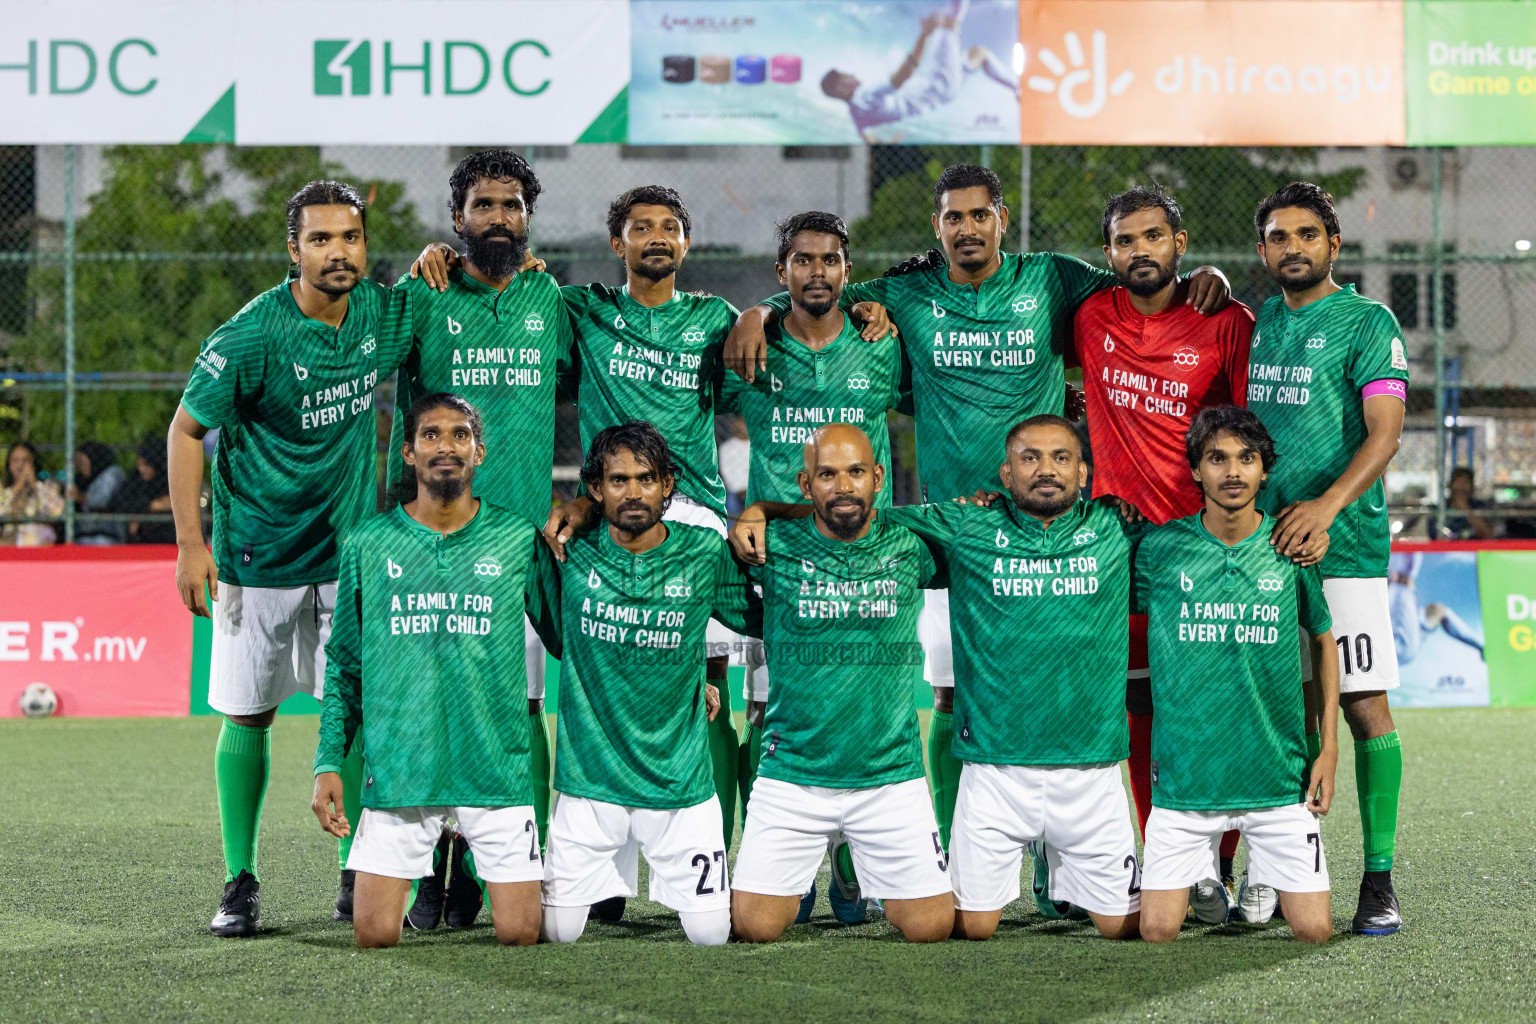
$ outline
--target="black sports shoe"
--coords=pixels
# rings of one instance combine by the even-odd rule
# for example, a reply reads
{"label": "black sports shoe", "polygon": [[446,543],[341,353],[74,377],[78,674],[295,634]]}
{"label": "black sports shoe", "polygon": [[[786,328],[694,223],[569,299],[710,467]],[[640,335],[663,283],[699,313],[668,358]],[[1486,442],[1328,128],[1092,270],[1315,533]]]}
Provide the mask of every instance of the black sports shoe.
{"label": "black sports shoe", "polygon": [[626,907],[626,897],[617,896],[602,900],[591,905],[589,909],[589,919],[595,919],[600,922],[609,924],[616,923],[621,920]]}
{"label": "black sports shoe", "polygon": [[218,912],[212,920],[209,929],[212,935],[222,937],[244,937],[254,935],[260,926],[260,912],[259,881],[248,870],[242,870],[236,878],[226,884]]}
{"label": "black sports shoe", "polygon": [[479,885],[464,866],[464,859],[469,851],[467,842],[461,835],[455,835],[452,841],[451,852],[452,873],[447,888],[443,919],[444,924],[452,930],[472,927],[482,907],[482,895]]}
{"label": "black sports shoe", "polygon": [[1355,934],[1371,936],[1384,936],[1396,933],[1403,927],[1398,902],[1393,890],[1389,873],[1376,873],[1379,880],[1373,879],[1369,873],[1362,881],[1359,894],[1358,907],[1352,923],[1352,930]]}
{"label": "black sports shoe", "polygon": [[356,871],[343,869],[341,873],[340,882],[333,916],[335,920],[349,922],[353,920],[353,914]]}
{"label": "black sports shoe", "polygon": [[436,851],[437,855],[433,873],[419,880],[416,898],[406,917],[407,924],[414,930],[427,931],[435,929],[443,920],[445,900],[445,881],[451,857],[452,837],[446,833],[440,838]]}

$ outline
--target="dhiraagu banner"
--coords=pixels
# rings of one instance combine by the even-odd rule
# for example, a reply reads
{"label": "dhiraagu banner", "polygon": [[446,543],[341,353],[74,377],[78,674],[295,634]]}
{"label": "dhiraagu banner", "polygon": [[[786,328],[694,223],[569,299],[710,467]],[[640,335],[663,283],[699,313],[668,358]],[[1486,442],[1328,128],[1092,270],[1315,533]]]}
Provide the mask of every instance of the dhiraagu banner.
{"label": "dhiraagu banner", "polygon": [[1409,145],[1515,145],[1536,143],[1536,4],[1525,0],[1408,0],[1405,12],[1405,68],[1407,91],[1407,141]]}

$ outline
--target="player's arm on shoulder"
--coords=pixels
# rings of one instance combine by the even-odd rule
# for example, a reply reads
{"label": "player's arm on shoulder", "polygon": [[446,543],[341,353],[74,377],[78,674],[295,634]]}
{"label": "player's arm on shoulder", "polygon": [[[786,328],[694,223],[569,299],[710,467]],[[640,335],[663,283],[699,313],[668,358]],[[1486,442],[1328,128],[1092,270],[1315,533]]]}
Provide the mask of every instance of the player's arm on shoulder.
{"label": "player's arm on shoulder", "polygon": [[588,528],[598,522],[601,516],[601,509],[585,494],[581,494],[551,509],[542,531],[543,538],[558,561],[565,562],[565,545],[577,531]]}
{"label": "player's arm on shoulder", "polygon": [[1045,254],[1056,274],[1069,307],[1075,311],[1086,300],[1092,295],[1118,283],[1118,278],[1111,270],[1095,267],[1074,256],[1053,252]]}
{"label": "player's arm on shoulder", "polygon": [[713,617],[735,632],[759,638],[762,636],[762,607],[751,580],[748,566],[735,557],[728,542],[720,538],[717,543],[716,560],[715,592],[713,596]]}
{"label": "player's arm on shoulder", "polygon": [[723,354],[723,361],[726,368],[736,373],[748,383],[754,382],[757,372],[766,370],[767,341],[765,332],[768,326],[790,312],[791,302],[787,292],[780,292],[742,311],[737,317],[726,338]]}
{"label": "player's arm on shoulder", "polygon": [[1111,508],[1117,512],[1124,527],[1128,528],[1138,527],[1143,523],[1147,522],[1146,518],[1131,502],[1116,495],[1102,495],[1094,499],[1097,503]]}
{"label": "player's arm on shoulder", "polygon": [[560,568],[553,551],[545,541],[537,526],[530,540],[529,557],[530,561],[525,590],[526,614],[547,650],[558,659],[562,657],[563,645],[560,610],[562,578]]}
{"label": "player's arm on shoulder", "polygon": [[1223,316],[1225,367],[1232,404],[1246,407],[1247,391],[1252,339],[1256,326],[1256,320],[1252,310],[1241,302],[1232,302]]}
{"label": "player's arm on shoulder", "polygon": [[731,549],[738,558],[749,565],[760,566],[766,562],[767,552],[767,524],[774,519],[800,519],[813,515],[814,507],[809,504],[796,504],[766,501],[757,501],[746,507],[741,514],[728,528],[727,536]]}
{"label": "player's arm on shoulder", "polygon": [[953,543],[967,514],[977,512],[972,504],[961,498],[953,501],[888,507],[876,510],[877,518],[888,524],[909,530],[923,540],[938,557]]}
{"label": "player's arm on shoulder", "polygon": [[461,259],[458,253],[452,246],[440,242],[428,244],[411,266],[409,277],[422,277],[428,286],[439,292],[446,291],[450,281],[450,273],[461,265]]}
{"label": "player's arm on shoulder", "polygon": [[1189,284],[1186,305],[1192,306],[1198,313],[1207,316],[1214,315],[1227,307],[1232,300],[1232,295],[1230,283],[1223,272],[1217,267],[1206,265],[1194,269],[1188,276]]}

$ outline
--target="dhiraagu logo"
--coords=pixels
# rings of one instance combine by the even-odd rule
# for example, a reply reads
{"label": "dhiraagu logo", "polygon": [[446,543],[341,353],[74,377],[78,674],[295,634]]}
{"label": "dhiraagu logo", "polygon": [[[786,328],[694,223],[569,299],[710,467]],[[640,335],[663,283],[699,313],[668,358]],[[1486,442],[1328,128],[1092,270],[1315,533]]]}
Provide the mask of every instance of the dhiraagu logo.
{"label": "dhiraagu logo", "polygon": [[1036,52],[1037,59],[1054,78],[1036,73],[1027,78],[1027,87],[1036,92],[1055,94],[1062,109],[1071,116],[1084,119],[1092,117],[1102,110],[1110,96],[1119,96],[1133,83],[1134,73],[1125,69],[1111,79],[1108,69],[1107,38],[1105,31],[1095,30],[1090,35],[1090,51],[1085,53],[1081,39],[1075,31],[1064,34],[1065,61],[1050,48],[1042,47]]}
{"label": "dhiraagu logo", "polygon": [[313,93],[317,96],[359,96],[404,94],[466,96],[503,88],[518,96],[529,97],[543,93],[552,83],[544,69],[552,53],[546,44],[536,39],[520,39],[505,45],[467,40],[418,40],[316,39],[313,44]]}

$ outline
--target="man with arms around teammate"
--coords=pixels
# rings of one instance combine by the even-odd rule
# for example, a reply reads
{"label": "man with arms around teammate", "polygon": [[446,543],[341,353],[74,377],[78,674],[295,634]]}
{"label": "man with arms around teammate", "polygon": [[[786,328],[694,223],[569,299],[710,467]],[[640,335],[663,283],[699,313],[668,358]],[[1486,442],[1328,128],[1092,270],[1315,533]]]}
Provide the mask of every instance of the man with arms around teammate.
{"label": "man with arms around teammate", "polygon": [[[849,285],[841,300],[844,307],[871,301],[887,311],[910,369],[918,472],[925,502],[941,502],[993,487],[1004,455],[999,427],[1040,413],[1063,414],[1066,391],[1063,354],[1070,348],[1071,315],[1088,296],[1115,283],[1115,275],[1068,256],[1052,253],[1004,253],[999,249],[1010,223],[999,177],[989,169],[972,165],[947,167],[935,183],[930,221],[943,250],[893,269],[890,276]],[[928,736],[929,767],[941,833],[947,842],[961,767],[951,751],[953,668],[947,594],[940,589],[927,594],[920,629],[935,703]],[[764,367],[763,324],[789,311],[789,299],[781,294],[742,313],[727,345],[726,364],[749,381]],[[1213,268],[1201,268],[1192,275],[1188,301],[1205,313],[1220,309],[1230,298],[1225,279]]]}
{"label": "man with arms around teammate", "polygon": [[563,638],[556,776],[557,801],[549,837],[542,926],[548,941],[571,942],[582,934],[591,906],[604,900],[637,896],[638,855],[643,854],[649,866],[650,898],[678,911],[684,930],[696,945],[723,945],[730,935],[730,900],[723,817],[708,765],[707,723],[721,710],[705,689],[704,635],[711,616],[738,632],[759,633],[758,616],[748,614],[750,585],[723,538],[710,527],[663,521],[678,471],[666,442],[651,423],[634,422],[601,429],[592,442],[581,476],[604,521],[595,528],[578,532],[563,547],[564,560],[549,582]]}
{"label": "man with arms around teammate", "polygon": [[1342,710],[1355,742],[1355,777],[1363,828],[1364,868],[1352,930],[1360,935],[1395,934],[1402,922],[1391,880],[1403,759],[1386,692],[1400,685],[1387,590],[1390,529],[1382,477],[1398,447],[1405,410],[1408,364],[1400,327],[1389,308],[1333,281],[1331,271],[1342,241],[1332,196],[1314,184],[1296,181],[1266,198],[1255,213],[1259,255],[1282,291],[1262,306],[1252,345],[1247,402],[1272,433],[1281,461],[1260,503],[1276,519],[1275,545],[1285,550],[1299,538],[1330,532],[1332,545],[1320,565],[1337,643]]}
{"label": "man with arms around teammate", "polygon": [[[1332,933],[1328,880],[1319,819],[1330,808],[1337,757],[1339,680],[1328,606],[1318,568],[1295,566],[1271,543],[1271,519],[1256,507],[1261,488],[1281,457],[1263,424],[1248,410],[1226,405],[1200,412],[1187,437],[1187,461],[1206,498],[1203,512],[1173,521],[1143,538],[1135,560],[1135,604],[1147,616],[1154,718],[1152,741],[1153,810],[1147,824],[1144,851],[1141,933],[1150,942],[1168,942],[1177,938],[1194,884],[1214,882],[1222,833],[1239,828],[1249,848],[1247,883],[1274,888],[1296,939],[1324,943]],[[1311,757],[1306,737],[1306,703],[1299,680],[1298,627],[1305,631],[1319,669],[1321,732],[1318,754]]]}
{"label": "man with arms around teammate", "polygon": [[553,561],[534,522],[474,496],[470,486],[486,454],[479,413],[460,397],[440,392],[417,400],[403,416],[404,461],[415,469],[416,498],[353,529],[344,544],[316,755],[313,810],[325,830],[341,838],[353,830],[343,805],[340,766],[349,748],[361,742],[368,776],[348,867],[357,873],[353,922],[359,947],[388,947],[398,943],[413,882],[428,873],[442,831],[453,820],[475,855],[475,870],[486,889],[499,942],[530,946],[538,940],[542,865],[531,791],[525,680],[520,672],[525,612],[558,644],[542,580],[553,572]]}
{"label": "man with arms around teammate", "polygon": [[911,695],[920,662],[915,623],[920,590],[933,584],[941,572],[925,544],[910,531],[872,519],[873,503],[885,477],[864,431],[841,422],[819,428],[805,447],[804,468],[798,476],[802,497],[813,505],[812,516],[767,524],[764,541],[772,556],[752,573],[762,589],[764,645],[772,681],[763,726],[763,751],[736,864],[732,906],[733,927],[740,939],[773,942],[790,926],[822,860],[830,836],[845,835],[864,895],[882,900],[887,918],[910,942],[944,941],[953,928],[954,910],[944,851],[925,785],[917,718]]}

